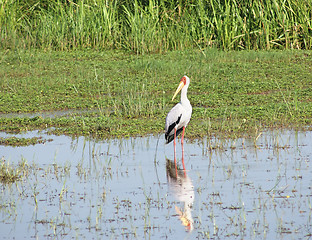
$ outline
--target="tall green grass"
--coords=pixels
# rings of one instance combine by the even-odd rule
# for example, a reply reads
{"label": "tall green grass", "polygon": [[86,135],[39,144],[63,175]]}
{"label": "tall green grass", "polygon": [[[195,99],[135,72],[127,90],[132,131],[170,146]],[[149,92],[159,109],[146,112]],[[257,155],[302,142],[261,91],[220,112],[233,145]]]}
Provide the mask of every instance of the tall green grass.
{"label": "tall green grass", "polygon": [[203,0],[177,1],[155,0],[138,1],[124,0],[57,0],[53,1],[43,0],[39,1],[31,0],[0,0],[0,48],[33,48],[62,50],[87,48],[106,49],[125,49],[140,54],[190,48],[200,48],[215,47],[226,50],[249,49],[312,49],[312,0],[271,0],[267,1],[239,0]]}

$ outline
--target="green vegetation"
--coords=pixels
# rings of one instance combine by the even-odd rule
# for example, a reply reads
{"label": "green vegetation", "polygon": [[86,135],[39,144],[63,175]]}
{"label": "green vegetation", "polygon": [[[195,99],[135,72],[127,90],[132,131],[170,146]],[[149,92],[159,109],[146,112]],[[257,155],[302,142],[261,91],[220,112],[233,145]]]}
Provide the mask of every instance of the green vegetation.
{"label": "green vegetation", "polygon": [[13,146],[26,146],[30,145],[43,144],[47,142],[48,141],[53,141],[50,139],[46,140],[41,137],[23,138],[12,137],[4,138],[0,137],[0,145]]}
{"label": "green vegetation", "polygon": [[221,0],[204,0],[176,1],[154,0],[145,1],[115,0],[108,1],[94,0],[57,0],[53,1],[43,0],[6,0],[0,2],[0,47],[6,49],[29,49],[33,48],[62,50],[91,48],[100,49],[123,49],[142,54],[147,53],[161,53],[170,50],[182,50],[193,48],[203,49],[207,47],[215,47],[228,50],[246,49],[250,50],[269,49],[312,49],[312,1],[308,0],[296,1],[297,0],[254,1],[250,0],[246,1],[236,0],[227,1]]}
{"label": "green vegetation", "polygon": [[[213,49],[204,51],[175,51],[160,55],[133,56],[119,51],[103,51],[45,52],[37,50],[25,51],[15,51],[9,50],[0,52],[0,127],[0,131],[18,132],[36,129],[47,129],[55,134],[86,135],[102,138],[134,136],[163,132],[166,114],[177,101],[171,103],[171,98],[182,75],[186,74],[192,79],[188,94],[193,107],[193,115],[187,131],[187,138],[194,138],[219,134],[234,137],[244,134],[255,136],[264,128],[277,127],[294,127],[299,128],[311,125],[312,119],[312,72],[312,55],[310,51],[235,51],[225,52]],[[53,111],[60,110],[68,111],[68,116],[59,116],[43,118],[39,116],[30,117],[6,116],[6,113],[19,113]]]}

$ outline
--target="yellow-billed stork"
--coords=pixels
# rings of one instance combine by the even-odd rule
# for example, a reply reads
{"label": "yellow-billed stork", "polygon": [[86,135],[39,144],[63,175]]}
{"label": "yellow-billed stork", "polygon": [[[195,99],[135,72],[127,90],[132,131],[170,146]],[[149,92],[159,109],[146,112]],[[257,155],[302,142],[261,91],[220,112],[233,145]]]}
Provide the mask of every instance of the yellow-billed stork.
{"label": "yellow-billed stork", "polygon": [[181,101],[172,108],[167,115],[166,119],[165,128],[165,136],[166,142],[167,144],[174,140],[174,146],[176,146],[176,137],[182,132],[181,144],[183,144],[185,129],[191,118],[192,111],[192,107],[187,97],[187,90],[189,86],[190,82],[190,78],[185,75],[180,79],[180,83],[172,99],[172,101],[173,101],[177,94],[181,91]]}

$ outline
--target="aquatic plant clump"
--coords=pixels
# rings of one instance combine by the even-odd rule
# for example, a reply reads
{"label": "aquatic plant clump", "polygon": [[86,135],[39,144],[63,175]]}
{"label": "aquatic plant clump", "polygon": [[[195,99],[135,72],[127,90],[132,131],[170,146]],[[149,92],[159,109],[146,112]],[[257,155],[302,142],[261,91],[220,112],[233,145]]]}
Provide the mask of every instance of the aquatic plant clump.
{"label": "aquatic plant clump", "polygon": [[39,144],[43,144],[47,142],[48,141],[53,141],[50,139],[46,140],[41,137],[25,138],[12,137],[4,138],[0,137],[0,145],[13,146],[25,146]]}

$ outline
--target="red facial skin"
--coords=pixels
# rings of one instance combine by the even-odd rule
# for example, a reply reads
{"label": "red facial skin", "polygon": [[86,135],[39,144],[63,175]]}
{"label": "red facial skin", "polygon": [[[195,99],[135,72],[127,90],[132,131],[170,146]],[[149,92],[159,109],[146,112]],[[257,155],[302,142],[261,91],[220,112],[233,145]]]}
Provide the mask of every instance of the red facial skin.
{"label": "red facial skin", "polygon": [[186,85],[186,78],[184,77],[182,77],[180,81],[181,82],[185,83],[183,84]]}

